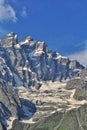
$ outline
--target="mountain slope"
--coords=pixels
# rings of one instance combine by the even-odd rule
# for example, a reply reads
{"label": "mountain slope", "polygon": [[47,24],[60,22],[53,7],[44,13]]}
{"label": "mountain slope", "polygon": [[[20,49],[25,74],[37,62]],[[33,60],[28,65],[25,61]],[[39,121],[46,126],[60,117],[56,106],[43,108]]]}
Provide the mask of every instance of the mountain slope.
{"label": "mountain slope", "polygon": [[46,118],[35,124],[26,124],[18,122],[18,120],[15,120],[13,123],[13,129],[11,130],[87,130],[87,104],[82,105],[81,107],[77,108],[64,112],[57,112]]}

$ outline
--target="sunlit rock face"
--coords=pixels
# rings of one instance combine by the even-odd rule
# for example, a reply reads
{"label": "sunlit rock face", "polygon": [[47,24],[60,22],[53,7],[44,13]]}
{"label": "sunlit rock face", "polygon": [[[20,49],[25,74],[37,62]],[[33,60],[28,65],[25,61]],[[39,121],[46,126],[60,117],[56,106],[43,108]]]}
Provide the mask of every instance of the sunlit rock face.
{"label": "sunlit rock face", "polygon": [[5,81],[10,82],[15,86],[21,86],[30,87],[30,89],[33,85],[33,81],[35,83],[43,81],[50,81],[48,80],[56,81],[60,81],[65,80],[70,78],[78,71],[84,68],[80,63],[75,60],[73,61],[72,62],[69,58],[61,56],[59,53],[51,51],[49,51],[47,46],[45,42],[38,42],[29,36],[25,37],[22,41],[18,42],[18,35],[12,32],[4,36],[0,41],[0,78],[4,79]]}

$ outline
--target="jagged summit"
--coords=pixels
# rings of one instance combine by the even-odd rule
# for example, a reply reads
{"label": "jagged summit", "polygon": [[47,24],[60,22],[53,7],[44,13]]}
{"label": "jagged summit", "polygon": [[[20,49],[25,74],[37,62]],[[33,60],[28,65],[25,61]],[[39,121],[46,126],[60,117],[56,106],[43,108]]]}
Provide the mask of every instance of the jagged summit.
{"label": "jagged summit", "polygon": [[9,33],[5,36],[10,37],[15,37],[16,39],[15,35],[16,36],[18,35],[14,32],[11,32]]}
{"label": "jagged summit", "polygon": [[16,33],[12,32],[10,33],[9,33],[3,37],[0,41],[0,43],[3,47],[8,48],[8,47],[12,47],[16,44],[18,43],[18,37]]}
{"label": "jagged summit", "polygon": [[[52,81],[60,81],[65,80],[70,78],[79,70],[84,68],[80,63],[75,60],[72,60],[72,62],[69,58],[61,56],[58,52],[54,52],[49,50],[46,43],[45,42],[35,41],[32,37],[28,36],[19,42],[18,41],[18,37],[16,33],[12,32],[2,38],[0,42],[0,58],[3,59],[4,62],[1,61],[0,70],[2,70],[0,75],[1,79],[3,77],[4,80],[9,79],[12,79],[12,83],[16,86],[21,86],[31,87],[33,84],[33,82]],[[8,82],[10,80],[7,80],[7,81]],[[8,70],[10,71],[7,71]]]}

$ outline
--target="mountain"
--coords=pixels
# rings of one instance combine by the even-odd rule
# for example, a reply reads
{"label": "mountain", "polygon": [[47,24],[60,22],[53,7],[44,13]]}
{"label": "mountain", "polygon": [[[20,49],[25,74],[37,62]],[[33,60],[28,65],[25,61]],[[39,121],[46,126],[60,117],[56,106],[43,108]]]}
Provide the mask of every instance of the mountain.
{"label": "mountain", "polygon": [[[35,41],[32,37],[28,36],[19,42],[17,34],[11,32],[3,37],[0,41],[0,130],[82,130],[86,130],[87,126],[85,122],[87,121],[86,117],[87,113],[87,93],[86,95],[87,89],[87,80],[86,82],[87,74],[87,69],[82,66],[78,61],[74,60],[70,60],[69,58],[62,56],[57,52],[50,51],[47,46],[45,42]],[[75,125],[73,128],[73,123]],[[70,116],[73,115],[73,118]],[[70,124],[68,127],[67,124]],[[85,119],[83,119],[84,117],[85,115]],[[71,125],[70,121],[72,122]]]}
{"label": "mountain", "polygon": [[59,53],[51,51],[49,51],[47,46],[45,42],[38,42],[29,36],[28,36],[22,40],[23,41],[18,42],[18,35],[12,32],[4,36],[0,41],[0,78],[1,78],[7,82],[9,82],[13,84],[13,86],[23,86],[31,88],[33,86],[41,86],[40,82],[45,81],[60,81],[68,79],[75,75],[76,73],[77,72],[84,68],[78,61],[74,60],[70,60],[69,58],[61,56]]}

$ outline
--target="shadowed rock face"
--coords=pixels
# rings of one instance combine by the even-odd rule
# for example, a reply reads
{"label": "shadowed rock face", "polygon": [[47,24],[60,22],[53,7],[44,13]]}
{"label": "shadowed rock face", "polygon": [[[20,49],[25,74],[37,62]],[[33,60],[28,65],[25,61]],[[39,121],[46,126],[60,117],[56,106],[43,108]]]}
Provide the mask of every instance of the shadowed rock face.
{"label": "shadowed rock face", "polygon": [[29,101],[28,101],[24,99],[19,99],[19,97],[16,90],[15,91],[11,84],[6,83],[6,82],[1,79],[0,80],[0,130],[2,129],[6,129],[8,125],[7,122],[7,120],[11,117],[17,118],[18,119],[29,118],[33,115],[36,110],[35,105]]}
{"label": "shadowed rock face", "polygon": [[18,96],[12,86],[7,84],[6,82],[1,79],[0,80],[0,121],[3,127],[6,128],[7,126],[7,122],[6,121],[9,117],[13,116],[17,118],[18,118],[18,109],[17,111],[18,107],[21,107],[21,104]]}
{"label": "shadowed rock face", "polygon": [[62,57],[59,53],[55,52],[49,51],[45,42],[38,42],[34,40],[30,37],[29,36],[25,38],[20,42],[18,42],[18,39],[17,34],[13,33],[10,33],[8,34],[0,40],[0,78],[4,79],[7,82],[13,82],[11,83],[15,86],[23,86],[28,87],[32,86],[33,82],[47,81],[51,80],[54,81],[59,80],[59,81],[67,79],[72,77],[75,73],[81,69],[85,68],[76,61],[77,60],[72,61],[70,60],[66,57]]}

